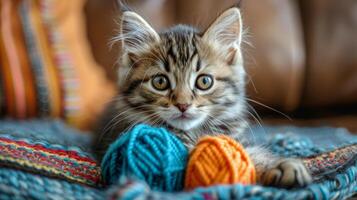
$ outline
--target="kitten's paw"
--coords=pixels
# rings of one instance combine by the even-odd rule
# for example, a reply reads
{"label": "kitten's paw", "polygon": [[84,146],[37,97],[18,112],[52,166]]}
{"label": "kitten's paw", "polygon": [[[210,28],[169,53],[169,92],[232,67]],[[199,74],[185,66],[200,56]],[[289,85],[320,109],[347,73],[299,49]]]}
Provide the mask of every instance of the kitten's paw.
{"label": "kitten's paw", "polygon": [[276,166],[270,169],[263,174],[262,178],[262,182],[264,185],[280,187],[288,188],[295,187],[302,187],[312,182],[312,180],[311,176],[306,168],[300,160],[292,159],[282,159],[284,160],[280,160]]}

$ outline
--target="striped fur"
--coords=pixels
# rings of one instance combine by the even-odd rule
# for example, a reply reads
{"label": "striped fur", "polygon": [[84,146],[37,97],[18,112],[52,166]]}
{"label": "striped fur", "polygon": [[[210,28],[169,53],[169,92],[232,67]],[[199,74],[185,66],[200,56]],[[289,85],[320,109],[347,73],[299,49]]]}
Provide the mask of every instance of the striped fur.
{"label": "striped fur", "polygon": [[[122,133],[139,123],[145,123],[155,126],[161,126],[166,127],[180,138],[189,149],[193,148],[200,137],[204,135],[227,134],[242,143],[246,142],[243,134],[243,130],[247,124],[245,117],[246,108],[245,91],[245,74],[240,46],[242,35],[242,24],[239,10],[235,8],[230,8],[218,17],[206,31],[202,33],[191,27],[183,25],[179,25],[161,33],[156,33],[145,20],[135,13],[128,11],[124,12],[121,24],[121,34],[114,39],[121,42],[123,51],[121,56],[118,74],[118,82],[119,94],[108,107],[102,118],[98,131],[96,149],[100,157],[104,154],[109,145]],[[246,146],[246,149],[257,168],[258,176],[263,176],[264,171],[278,165],[282,161],[272,155],[263,148]],[[206,90],[199,89],[197,83],[199,76],[209,76],[213,81],[213,85]],[[153,81],[158,76],[167,78],[165,83],[169,83],[167,89],[155,89]],[[303,166],[301,162],[293,160],[289,160],[286,170],[293,170],[297,167]],[[274,177],[271,172],[268,178],[264,179],[266,183],[272,182]],[[180,112],[180,104],[188,108],[185,112]],[[290,176],[288,181],[295,183],[297,177]]]}
{"label": "striped fur", "polygon": [[[125,12],[123,16],[121,33],[117,38],[123,45],[123,54],[120,61],[119,78],[119,95],[109,106],[98,131],[100,136],[99,151],[105,150],[110,142],[114,140],[118,135],[139,122],[160,126],[165,126],[183,140],[188,147],[193,147],[201,135],[223,133],[235,136],[246,124],[244,117],[245,105],[245,76],[239,47],[241,35],[240,16],[238,15],[216,22],[205,32],[201,33],[194,28],[184,25],[179,25],[158,34],[139,16],[132,12]],[[151,85],[152,78],[161,73],[169,78],[170,88],[164,91],[156,91]],[[211,89],[203,91],[195,87],[196,78],[204,73],[213,77],[213,85]],[[187,112],[190,119],[176,119],[180,112],[174,105],[179,103],[184,104],[192,104]],[[214,28],[226,29],[231,32],[218,32]],[[230,39],[231,45],[222,42],[226,36],[225,42]],[[231,37],[236,33],[236,37]]]}

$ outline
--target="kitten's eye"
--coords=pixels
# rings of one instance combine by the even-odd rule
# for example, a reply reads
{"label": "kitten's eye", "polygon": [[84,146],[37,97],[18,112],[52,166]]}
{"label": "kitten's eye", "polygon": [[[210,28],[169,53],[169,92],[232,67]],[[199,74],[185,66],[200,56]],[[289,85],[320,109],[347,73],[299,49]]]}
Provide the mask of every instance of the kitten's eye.
{"label": "kitten's eye", "polygon": [[161,91],[165,90],[169,88],[169,81],[167,77],[163,75],[159,75],[155,76],[152,80],[152,84],[154,88],[160,91]]}
{"label": "kitten's eye", "polygon": [[201,90],[206,90],[210,89],[213,85],[213,80],[212,76],[208,75],[201,75],[197,78],[196,83],[196,87]]}

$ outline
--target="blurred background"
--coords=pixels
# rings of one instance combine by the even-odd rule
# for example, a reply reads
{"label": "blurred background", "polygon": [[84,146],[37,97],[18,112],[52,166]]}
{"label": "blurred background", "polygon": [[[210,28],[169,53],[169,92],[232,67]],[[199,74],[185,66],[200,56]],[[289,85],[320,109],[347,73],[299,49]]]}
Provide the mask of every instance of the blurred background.
{"label": "blurred background", "polygon": [[[334,0],[244,0],[240,2],[246,34],[245,38],[246,42],[243,48],[245,55],[245,66],[249,76],[249,97],[271,107],[288,114],[293,119],[292,121],[272,110],[256,104],[252,104],[263,118],[263,122],[272,123],[291,123],[305,125],[331,125],[347,127],[357,131],[357,1],[353,0],[338,1]],[[193,1],[187,0],[128,0],[124,2],[150,22],[158,31],[178,23],[185,23],[194,25],[204,30],[220,12],[238,2],[234,0],[197,0]],[[118,27],[113,20],[119,17],[113,8],[114,3],[110,1],[89,0],[86,7],[88,34],[96,60],[105,67],[108,79],[115,80],[115,73],[112,73],[114,62],[118,53],[118,48],[108,51],[107,42]]]}
{"label": "blurred background", "polygon": [[[244,0],[240,2],[246,34],[243,49],[246,69],[248,73],[248,97],[259,103],[251,102],[265,124],[291,124],[303,126],[315,126],[326,125],[344,127],[357,132],[357,0],[338,0]],[[1,17],[0,34],[0,115],[21,119],[42,116],[62,117],[75,126],[84,129],[90,129],[94,121],[105,105],[115,93],[116,69],[116,60],[120,52],[119,45],[109,49],[109,41],[117,32],[120,12],[114,0],[0,0]],[[191,24],[203,30],[208,26],[219,13],[238,2],[234,0],[127,0],[122,1],[145,18],[158,31],[179,23]]]}

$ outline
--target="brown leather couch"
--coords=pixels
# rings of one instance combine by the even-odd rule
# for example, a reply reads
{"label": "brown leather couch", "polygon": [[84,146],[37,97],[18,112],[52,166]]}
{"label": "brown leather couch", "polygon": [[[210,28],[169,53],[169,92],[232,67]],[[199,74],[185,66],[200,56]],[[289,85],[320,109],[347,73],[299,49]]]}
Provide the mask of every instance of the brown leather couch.
{"label": "brown leather couch", "polygon": [[[342,1],[330,0],[242,0],[241,5],[246,31],[244,48],[246,68],[249,74],[249,97],[266,105],[279,110],[293,117],[293,120],[287,120],[279,114],[271,116],[274,112],[265,112],[270,110],[258,105],[253,105],[265,116],[263,121],[271,123],[285,123],[303,125],[323,125],[343,126],[357,132],[357,4],[357,0],[346,0]],[[203,29],[223,10],[237,3],[236,0],[127,0],[126,3],[145,18],[159,31],[166,27],[179,23],[188,23]],[[108,78],[115,80],[115,61],[118,55],[119,47],[114,47],[111,51],[107,44],[118,28],[117,22],[120,15],[114,0],[89,0],[86,7],[88,35],[96,60],[106,69]]]}

